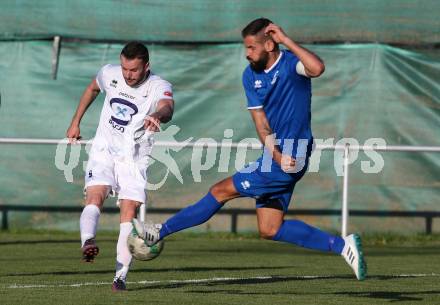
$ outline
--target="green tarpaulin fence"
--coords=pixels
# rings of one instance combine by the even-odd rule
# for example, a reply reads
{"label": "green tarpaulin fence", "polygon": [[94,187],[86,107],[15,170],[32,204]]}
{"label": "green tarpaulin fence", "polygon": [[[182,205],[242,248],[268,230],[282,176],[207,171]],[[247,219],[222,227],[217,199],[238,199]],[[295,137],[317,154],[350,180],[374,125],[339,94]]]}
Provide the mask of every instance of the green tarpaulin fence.
{"label": "green tarpaulin fence", "polygon": [[[437,50],[422,49],[406,50],[378,44],[354,44],[350,45],[307,45],[326,62],[326,72],[321,78],[313,80],[312,126],[315,138],[332,143],[344,138],[355,138],[361,145],[372,138],[382,138],[390,145],[440,145],[440,55]],[[66,42],[62,44],[57,81],[51,79],[52,44],[48,41],[12,41],[0,43],[0,107],[1,137],[63,138],[82,91],[103,64],[117,63],[122,44]],[[163,128],[181,128],[175,136],[177,140],[211,138],[219,142],[225,139],[225,129],[232,129],[234,142],[257,137],[246,106],[241,83],[241,74],[246,64],[242,44],[212,45],[150,45],[152,70],[174,84],[176,111],[173,121]],[[372,159],[361,151],[356,161],[351,165],[349,199],[351,208],[378,210],[438,210],[440,194],[440,154],[380,153],[385,165],[380,172],[367,174],[362,171],[362,166],[374,165]],[[65,173],[58,169],[55,161],[56,147],[37,145],[0,145],[0,204],[80,205],[82,200],[83,163],[88,157],[83,148],[79,164],[73,171],[73,183],[66,182]],[[219,165],[220,148],[216,152],[217,159],[210,170],[200,170],[200,180],[191,168],[194,149],[185,149],[169,152],[178,165],[183,184],[171,172],[160,189],[149,193],[151,205],[155,207],[180,207],[185,206],[204,194],[212,183],[235,172],[236,151],[232,150],[229,164]],[[291,206],[301,208],[339,208],[341,200],[341,157],[339,153],[323,152],[319,163],[297,186]],[[77,229],[77,218],[67,215],[39,213],[27,214],[11,213],[12,227],[19,225],[69,229]],[[352,218],[350,229],[411,231],[424,229],[422,220]],[[103,100],[101,95],[90,108],[81,125],[83,138],[93,138]],[[157,161],[150,170],[150,182],[159,182],[167,175],[167,169]],[[322,227],[339,229],[338,218],[309,218],[311,222]],[[253,217],[244,217],[239,223],[239,230],[255,229]],[[254,207],[251,200],[238,199],[231,203],[232,207]],[[212,228],[228,229],[221,217],[208,225]],[[117,216],[103,219],[102,227],[115,227]],[[258,155],[258,151],[248,151],[248,162]],[[435,222],[434,231],[439,229]]]}
{"label": "green tarpaulin fence", "polygon": [[127,40],[138,39],[146,41],[227,42],[238,42],[240,38],[240,31],[249,21],[262,16],[267,17],[283,26],[292,37],[302,42],[323,42],[336,41],[396,43],[413,44],[438,44],[440,40],[440,2],[436,0],[390,0],[386,1],[374,0],[338,0],[324,1],[276,0],[272,1],[260,0],[170,0],[166,1],[128,0],[123,1],[111,0],[90,1],[82,0],[68,1],[38,0],[2,0],[0,12],[0,39],[31,39],[52,37],[58,35],[65,37],[99,40]]}

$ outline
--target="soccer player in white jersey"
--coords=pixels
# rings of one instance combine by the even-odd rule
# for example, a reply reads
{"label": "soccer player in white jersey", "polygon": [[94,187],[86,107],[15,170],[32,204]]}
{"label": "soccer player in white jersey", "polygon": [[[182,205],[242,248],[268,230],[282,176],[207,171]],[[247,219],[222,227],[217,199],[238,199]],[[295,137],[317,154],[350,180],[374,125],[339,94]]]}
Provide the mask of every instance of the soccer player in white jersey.
{"label": "soccer player in white jersey", "polygon": [[111,192],[117,192],[120,211],[120,231],[117,244],[116,273],[111,290],[118,291],[126,289],[125,281],[132,258],[127,246],[127,238],[132,229],[131,221],[135,216],[137,207],[146,201],[145,187],[146,183],[146,171],[153,142],[152,135],[158,130],[160,123],[166,123],[172,119],[174,105],[172,87],[170,83],[153,74],[150,69],[148,49],[142,44],[134,41],[127,44],[123,49],[120,55],[120,65],[105,65],[87,87],[82,96],[67,133],[69,139],[72,143],[80,138],[80,121],[89,106],[101,92],[105,92],[106,96],[101,113],[99,124],[90,152],[85,178],[85,206],[80,218],[81,243],[84,261],[92,262],[99,251],[95,238],[99,217],[105,200]]}

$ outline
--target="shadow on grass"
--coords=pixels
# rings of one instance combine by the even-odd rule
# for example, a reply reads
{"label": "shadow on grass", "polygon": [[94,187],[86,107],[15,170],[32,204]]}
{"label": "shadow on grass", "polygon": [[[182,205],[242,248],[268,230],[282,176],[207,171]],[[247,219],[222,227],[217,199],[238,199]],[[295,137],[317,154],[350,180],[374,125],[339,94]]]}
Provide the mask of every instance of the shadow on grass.
{"label": "shadow on grass", "polygon": [[[4,241],[0,241],[0,246],[9,245],[22,245],[43,244],[60,244],[75,243],[80,244],[80,239],[78,238],[79,239],[58,240],[49,240],[51,239],[45,240],[22,240]],[[117,240],[115,239],[101,239],[98,241],[103,242],[115,242],[116,244]]]}
{"label": "shadow on grass", "polygon": [[[339,295],[354,297],[361,297],[375,299],[387,300],[391,302],[412,301],[421,301],[425,300],[420,296],[429,295],[440,295],[440,290],[438,291],[433,291],[397,292],[385,291],[363,292],[343,292],[327,293],[323,295]],[[234,289],[223,289],[219,290],[189,290],[188,293],[203,294],[219,294],[242,295],[260,295],[262,296],[273,295],[322,295],[321,293],[312,294],[308,293],[294,292],[283,291],[261,292],[250,292]]]}
{"label": "shadow on grass", "polygon": [[[268,267],[258,266],[251,267],[195,267],[173,268],[144,269],[136,269],[130,270],[130,273],[148,273],[157,272],[161,273],[172,272],[200,272],[223,271],[235,271],[258,270],[264,270],[283,269],[292,268],[292,266],[272,266]],[[113,268],[110,270],[103,270],[81,271],[65,271],[45,272],[23,273],[15,273],[5,274],[5,276],[30,276],[53,275],[58,275],[65,276],[86,274],[112,274],[115,272]]]}
{"label": "shadow on grass", "polygon": [[159,289],[172,289],[188,287],[213,287],[229,285],[244,285],[265,284],[269,284],[282,282],[286,283],[287,282],[306,281],[344,279],[343,280],[351,279],[354,277],[350,275],[345,276],[338,275],[334,276],[318,276],[310,278],[306,278],[302,276],[274,276],[258,278],[247,278],[239,279],[241,278],[232,279],[216,280],[199,282],[193,281],[184,282],[166,283],[160,283],[147,285],[147,286],[130,289],[130,291],[144,290]]}
{"label": "shadow on grass", "polygon": [[435,291],[434,289],[430,291],[398,291],[400,292],[392,291],[383,291],[361,292],[337,292],[332,294],[339,295],[346,295],[352,297],[361,297],[368,298],[389,300],[390,302],[411,301],[423,301],[423,299],[420,295],[440,295],[440,290]]}
{"label": "shadow on grass", "polygon": [[[148,290],[155,289],[172,289],[196,287],[210,287],[210,290],[190,290],[191,293],[223,293],[251,295],[260,295],[306,294],[308,293],[293,293],[284,291],[258,292],[253,292],[243,291],[235,289],[230,289],[212,290],[212,288],[230,285],[246,285],[265,284],[312,281],[320,281],[345,280],[355,281],[352,275],[337,275],[333,276],[315,276],[311,277],[297,276],[271,276],[259,278],[228,279],[196,282],[197,281],[186,281],[171,283],[164,283],[150,284],[146,286],[130,289],[130,291]],[[392,301],[422,300],[424,299],[413,297],[417,295],[434,294],[440,294],[440,291],[423,291],[407,292],[403,291],[399,292],[386,291],[354,292],[350,291],[329,293],[332,295],[344,295],[356,297],[361,297],[382,299],[386,299]],[[419,278],[418,274],[413,276],[409,275],[402,277],[390,275],[375,275],[367,278],[370,280],[401,280]],[[320,294],[318,291],[316,294]]]}
{"label": "shadow on grass", "polygon": [[0,244],[0,246],[9,245],[21,245],[40,244],[56,244],[61,243],[59,244],[74,243],[78,243],[80,242],[79,239],[74,239],[76,240],[70,239],[72,240],[27,240],[29,241],[23,240],[5,241],[1,241]]}

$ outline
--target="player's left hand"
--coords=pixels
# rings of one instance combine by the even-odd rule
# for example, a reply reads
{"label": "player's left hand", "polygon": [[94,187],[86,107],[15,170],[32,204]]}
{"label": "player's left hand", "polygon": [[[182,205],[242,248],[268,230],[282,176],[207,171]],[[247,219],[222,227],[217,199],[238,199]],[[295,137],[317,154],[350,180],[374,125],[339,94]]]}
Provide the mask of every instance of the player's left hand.
{"label": "player's left hand", "polygon": [[282,155],[281,160],[281,168],[284,172],[289,173],[294,173],[296,169],[296,161],[292,156],[288,155]]}
{"label": "player's left hand", "polygon": [[158,113],[154,113],[152,114],[147,116],[144,121],[144,128],[149,131],[155,132],[160,131],[160,124],[161,122]]}
{"label": "player's left hand", "polygon": [[270,36],[274,41],[276,43],[284,43],[288,37],[285,33],[281,27],[275,24],[271,23],[265,29],[265,34],[266,36]]}

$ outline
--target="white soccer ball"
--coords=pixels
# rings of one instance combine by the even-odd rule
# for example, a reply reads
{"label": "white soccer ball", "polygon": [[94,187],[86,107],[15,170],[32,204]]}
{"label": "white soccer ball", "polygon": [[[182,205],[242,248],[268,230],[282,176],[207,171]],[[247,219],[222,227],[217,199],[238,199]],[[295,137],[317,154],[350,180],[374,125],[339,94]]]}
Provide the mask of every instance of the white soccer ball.
{"label": "white soccer ball", "polygon": [[134,227],[128,237],[127,244],[128,242],[128,248],[133,257],[138,260],[145,261],[151,260],[157,257],[162,251],[164,247],[164,241],[162,240],[158,242],[154,245],[150,247],[146,243],[143,239],[139,237],[137,232]]}

